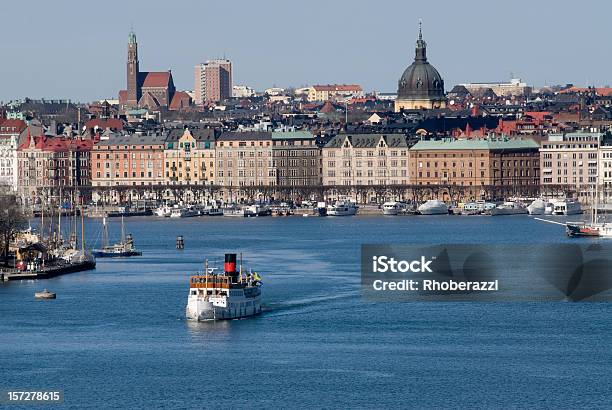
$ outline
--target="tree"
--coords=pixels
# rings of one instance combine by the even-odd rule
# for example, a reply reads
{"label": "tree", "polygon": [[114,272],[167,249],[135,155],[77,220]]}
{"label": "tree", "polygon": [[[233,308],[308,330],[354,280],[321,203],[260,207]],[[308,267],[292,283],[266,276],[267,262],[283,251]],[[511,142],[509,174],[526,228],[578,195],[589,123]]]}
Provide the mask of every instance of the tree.
{"label": "tree", "polygon": [[4,264],[8,265],[9,249],[10,243],[14,240],[16,235],[27,226],[27,218],[18,203],[16,195],[8,194],[0,194],[0,240],[2,244],[2,254],[4,258]]}

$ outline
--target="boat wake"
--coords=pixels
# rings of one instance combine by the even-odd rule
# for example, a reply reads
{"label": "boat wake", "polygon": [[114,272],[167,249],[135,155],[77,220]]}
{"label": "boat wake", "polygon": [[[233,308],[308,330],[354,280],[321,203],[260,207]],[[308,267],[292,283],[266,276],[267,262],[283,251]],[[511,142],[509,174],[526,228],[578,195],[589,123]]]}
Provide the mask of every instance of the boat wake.
{"label": "boat wake", "polygon": [[361,291],[357,290],[331,295],[326,295],[316,296],[287,301],[265,304],[262,307],[262,317],[274,317],[309,313],[322,309],[329,310],[328,304],[338,300],[351,299],[359,296],[360,292]]}

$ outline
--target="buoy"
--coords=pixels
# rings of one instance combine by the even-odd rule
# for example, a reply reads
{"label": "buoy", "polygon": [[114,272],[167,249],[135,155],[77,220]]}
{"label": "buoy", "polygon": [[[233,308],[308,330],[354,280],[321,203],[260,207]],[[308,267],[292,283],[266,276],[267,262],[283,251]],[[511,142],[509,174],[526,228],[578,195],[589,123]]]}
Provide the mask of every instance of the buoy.
{"label": "buoy", "polygon": [[52,292],[48,291],[46,288],[41,292],[36,292],[35,294],[35,298],[38,299],[56,299],[56,294]]}
{"label": "buoy", "polygon": [[176,248],[179,249],[184,249],[184,240],[182,235],[179,235],[176,240]]}

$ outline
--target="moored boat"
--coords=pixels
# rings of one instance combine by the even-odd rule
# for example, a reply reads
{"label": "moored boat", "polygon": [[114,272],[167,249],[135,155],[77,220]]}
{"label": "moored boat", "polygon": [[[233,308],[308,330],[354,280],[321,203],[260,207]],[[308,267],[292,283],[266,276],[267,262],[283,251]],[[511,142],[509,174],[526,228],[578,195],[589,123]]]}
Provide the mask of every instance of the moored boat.
{"label": "moored boat", "polygon": [[448,214],[448,207],[445,202],[438,200],[429,200],[419,206],[418,210],[421,215],[437,215]]}
{"label": "moored boat", "polygon": [[170,217],[172,210],[173,209],[166,205],[162,205],[164,206],[161,206],[155,210],[155,215],[159,217]]}
{"label": "moored boat", "polygon": [[180,218],[193,217],[200,216],[200,211],[197,207],[192,205],[184,206],[179,206],[175,205],[172,209],[170,216],[172,218]]}
{"label": "moored boat", "polygon": [[326,202],[322,201],[318,201],[320,202],[317,202],[316,211],[316,213],[320,216],[327,216],[327,206]]}
{"label": "moored boat", "polygon": [[142,255],[142,252],[137,250],[134,245],[133,239],[131,234],[125,234],[124,219],[121,220],[121,241],[110,246],[108,243],[108,230],[106,218],[103,218],[103,247],[100,249],[94,249],[91,254],[96,257],[123,257],[138,256]]}
{"label": "moored boat", "polygon": [[601,237],[608,238],[612,237],[612,223],[590,223],[568,222],[566,225],[566,232],[568,236],[573,237]]}
{"label": "moored boat", "polygon": [[382,209],[383,215],[396,215],[405,213],[406,209],[406,204],[401,202],[395,201],[389,201],[391,202],[386,202],[382,205]]}
{"label": "moored boat", "polygon": [[552,202],[553,206],[553,215],[571,215],[582,214],[582,210],[581,205],[577,200],[571,199],[559,199],[561,200],[556,200]]}
{"label": "moored boat", "polygon": [[233,319],[242,318],[260,314],[262,310],[261,303],[261,291],[262,281],[257,272],[243,270],[241,261],[238,270],[236,264],[236,254],[225,254],[225,261],[222,273],[216,274],[216,268],[208,266],[208,261],[206,261],[204,272],[190,277],[190,283],[188,299],[186,310],[186,317],[191,320],[199,321]]}
{"label": "moored boat", "polygon": [[546,200],[541,199],[537,198],[528,207],[527,205],[527,210],[530,215],[544,215],[547,213],[547,209],[550,209],[550,213],[552,213],[552,203]]}
{"label": "moored boat", "polygon": [[353,202],[347,201],[337,201],[332,205],[327,206],[327,216],[351,216],[357,214],[357,206]]}
{"label": "moored boat", "polygon": [[516,202],[507,201],[489,210],[487,213],[492,216],[525,214],[528,214],[528,210],[523,206],[520,203]]}

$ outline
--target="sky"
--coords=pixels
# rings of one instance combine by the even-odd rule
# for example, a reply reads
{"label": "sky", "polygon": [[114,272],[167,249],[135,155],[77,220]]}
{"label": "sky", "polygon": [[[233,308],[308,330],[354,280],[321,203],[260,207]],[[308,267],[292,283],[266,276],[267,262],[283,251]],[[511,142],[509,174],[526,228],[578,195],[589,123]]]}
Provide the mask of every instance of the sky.
{"label": "sky", "polygon": [[610,21],[612,3],[602,1],[532,0],[499,1],[463,0],[414,1],[404,0],[249,0],[149,1],[107,0],[103,2],[62,0],[30,0],[26,2],[0,2],[0,101],[22,98],[66,98],[84,102],[106,98],[117,98],[118,90],[126,87],[127,35],[133,26],[138,40],[141,71],[161,71],[171,69],[177,90],[193,90],[194,65],[208,59],[225,57],[233,61],[235,84],[245,84],[260,90],[274,86],[286,87],[325,83],[358,83],[367,91],[394,92],[402,72],[413,61],[419,18],[423,23],[423,34],[428,46],[428,59],[443,76],[447,91],[460,82],[508,81],[512,74],[535,86],[572,83],[602,86],[612,84],[612,25]]}

